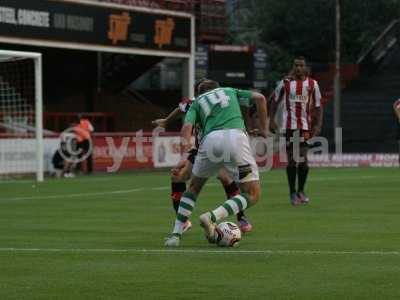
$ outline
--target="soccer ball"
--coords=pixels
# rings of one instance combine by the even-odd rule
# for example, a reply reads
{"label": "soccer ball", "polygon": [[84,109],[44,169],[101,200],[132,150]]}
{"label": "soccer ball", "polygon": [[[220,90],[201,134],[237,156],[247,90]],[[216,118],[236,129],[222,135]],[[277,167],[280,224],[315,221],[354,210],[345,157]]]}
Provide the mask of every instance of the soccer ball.
{"label": "soccer ball", "polygon": [[237,246],[239,241],[241,240],[241,232],[239,228],[235,223],[231,222],[223,222],[219,224],[218,224],[216,228],[217,236],[217,245],[221,247],[230,247]]}

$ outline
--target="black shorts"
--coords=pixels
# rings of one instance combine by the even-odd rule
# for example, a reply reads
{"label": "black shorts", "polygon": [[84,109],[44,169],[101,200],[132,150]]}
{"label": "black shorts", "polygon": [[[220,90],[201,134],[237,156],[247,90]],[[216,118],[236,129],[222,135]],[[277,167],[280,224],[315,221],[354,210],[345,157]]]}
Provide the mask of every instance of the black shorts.
{"label": "black shorts", "polygon": [[189,156],[188,155],[187,160],[191,162],[193,166],[195,159],[195,158],[198,152],[198,149],[194,148],[192,149],[188,152]]}
{"label": "black shorts", "polygon": [[84,140],[84,141],[77,143],[77,149],[80,150],[78,156],[80,158],[86,154],[89,150],[90,146],[90,144],[89,140]]}
{"label": "black shorts", "polygon": [[58,169],[62,170],[64,167],[64,159],[60,153],[58,149],[54,154],[52,158],[52,162],[54,169]]}
{"label": "black shorts", "polygon": [[293,130],[291,129],[287,129],[286,132],[285,137],[286,135],[286,141],[287,145],[289,145],[293,143],[293,140],[290,139],[294,136],[297,131],[297,135],[299,138],[303,138],[303,140],[300,144],[300,145],[307,144],[307,142],[311,137],[311,132],[308,130],[297,129]]}

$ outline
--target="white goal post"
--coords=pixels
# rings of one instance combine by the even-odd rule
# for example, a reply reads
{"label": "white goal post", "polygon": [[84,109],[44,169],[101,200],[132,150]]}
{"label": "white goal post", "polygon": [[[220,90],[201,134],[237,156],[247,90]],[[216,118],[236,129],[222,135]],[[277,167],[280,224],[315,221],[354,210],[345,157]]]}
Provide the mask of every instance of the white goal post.
{"label": "white goal post", "polygon": [[36,180],[40,182],[44,180],[44,154],[43,139],[42,74],[42,57],[41,53],[0,50],[0,152],[1,156],[0,163],[0,175],[8,175],[32,173],[36,173]]}

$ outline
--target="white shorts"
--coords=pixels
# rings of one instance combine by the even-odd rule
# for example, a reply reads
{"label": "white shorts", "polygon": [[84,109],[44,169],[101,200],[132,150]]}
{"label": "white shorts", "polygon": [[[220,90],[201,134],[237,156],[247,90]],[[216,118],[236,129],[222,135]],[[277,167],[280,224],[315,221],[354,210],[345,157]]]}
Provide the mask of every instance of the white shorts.
{"label": "white shorts", "polygon": [[211,132],[205,137],[200,146],[194,164],[192,172],[195,176],[203,178],[208,178],[217,173],[220,168],[225,168],[234,181],[243,183],[246,182],[259,180],[258,168],[252,154],[247,134],[242,129],[225,129]]}

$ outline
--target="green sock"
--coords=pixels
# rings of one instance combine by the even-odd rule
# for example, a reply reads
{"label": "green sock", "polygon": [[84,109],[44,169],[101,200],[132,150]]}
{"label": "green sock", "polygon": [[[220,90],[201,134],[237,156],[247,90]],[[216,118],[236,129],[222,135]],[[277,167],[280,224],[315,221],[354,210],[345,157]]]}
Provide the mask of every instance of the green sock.
{"label": "green sock", "polygon": [[228,200],[222,205],[215,209],[211,212],[211,218],[213,222],[217,222],[231,215],[236,214],[241,211],[243,211],[249,207],[250,205],[249,196],[246,194],[242,193],[242,194],[237,195]]}
{"label": "green sock", "polygon": [[183,226],[190,216],[195,206],[196,198],[194,194],[189,192],[185,192],[182,196],[181,201],[180,199],[179,207],[178,209],[174,227],[173,234],[180,235],[182,234],[183,230]]}

